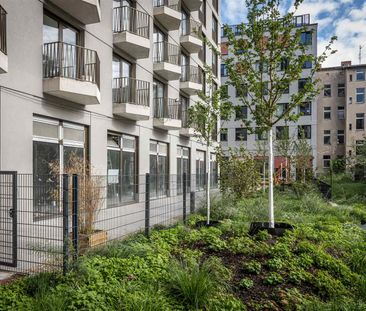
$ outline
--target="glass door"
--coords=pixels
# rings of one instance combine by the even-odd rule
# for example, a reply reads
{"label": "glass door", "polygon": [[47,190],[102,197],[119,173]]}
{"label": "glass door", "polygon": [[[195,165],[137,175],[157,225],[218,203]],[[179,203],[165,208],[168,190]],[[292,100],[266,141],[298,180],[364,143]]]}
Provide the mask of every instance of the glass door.
{"label": "glass door", "polygon": [[131,81],[132,69],[132,64],[122,58],[118,57],[119,56],[114,55],[112,64],[113,92],[113,99],[115,103],[125,103],[134,102],[132,87],[133,85]]}
{"label": "glass door", "polygon": [[164,103],[165,89],[165,85],[159,81],[155,80],[154,79],[153,86],[153,95],[154,101],[155,117],[162,118],[164,117]]}
{"label": "glass door", "polygon": [[188,81],[189,75],[189,57],[186,55],[182,53],[181,56],[181,77],[182,81]]}
{"label": "glass door", "polygon": [[161,30],[156,27],[154,27],[153,41],[154,43],[154,62],[163,62],[165,54],[164,43],[166,40],[166,35]]}

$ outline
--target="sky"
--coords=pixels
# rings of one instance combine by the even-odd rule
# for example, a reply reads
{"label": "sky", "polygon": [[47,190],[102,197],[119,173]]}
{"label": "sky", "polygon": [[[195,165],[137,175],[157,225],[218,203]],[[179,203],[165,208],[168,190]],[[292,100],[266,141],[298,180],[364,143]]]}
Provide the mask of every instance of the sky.
{"label": "sky", "polygon": [[[339,38],[333,46],[337,53],[329,57],[323,65],[323,67],[335,66],[339,66],[341,61],[351,60],[353,64],[359,64],[359,45],[363,46],[362,53],[362,63],[366,63],[366,0],[304,0],[295,15],[310,14],[312,23],[318,23],[318,55],[322,52],[332,36],[334,35]],[[246,20],[246,15],[245,0],[221,0],[222,20],[222,24],[237,24]],[[281,6],[281,10],[284,14],[293,8],[292,4],[294,0],[280,0]]]}

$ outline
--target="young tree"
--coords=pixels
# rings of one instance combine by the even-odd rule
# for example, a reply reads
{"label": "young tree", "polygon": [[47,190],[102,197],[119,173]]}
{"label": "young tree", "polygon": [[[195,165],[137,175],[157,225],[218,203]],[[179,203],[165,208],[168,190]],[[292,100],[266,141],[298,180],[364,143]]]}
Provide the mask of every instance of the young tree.
{"label": "young tree", "polygon": [[313,157],[312,152],[312,148],[305,136],[303,131],[301,131],[298,140],[294,141],[294,158],[295,166],[297,170],[296,174],[296,178],[302,182],[305,183],[307,179],[312,178],[312,174],[310,173],[312,168],[312,161]]}
{"label": "young tree", "polygon": [[[332,37],[321,56],[312,55],[305,40],[301,40],[303,31],[312,32],[307,26],[296,27],[294,20],[296,11],[303,0],[295,0],[294,11],[281,16],[279,6],[280,0],[245,0],[248,10],[247,23],[239,24],[235,34],[229,25],[224,27],[225,34],[228,38],[229,54],[234,56],[226,58],[224,62],[229,76],[228,83],[239,89],[245,87],[248,91],[247,97],[242,94],[239,98],[242,104],[248,108],[256,125],[268,131],[269,151],[269,226],[274,229],[273,180],[273,168],[274,164],[272,127],[284,118],[293,121],[297,119],[296,108],[304,102],[314,98],[319,91],[318,84],[314,77],[329,54],[335,52],[331,47],[336,37]],[[313,63],[309,74],[303,81],[302,87],[298,92],[291,95],[288,102],[288,106],[278,115],[277,106],[283,94],[287,93],[290,84],[302,78],[303,66],[305,61]],[[247,126],[251,126],[250,122],[243,120]],[[237,36],[238,31],[241,35]]]}
{"label": "young tree", "polygon": [[231,106],[224,100],[220,100],[226,98],[225,92],[225,88],[217,87],[214,81],[214,76],[210,67],[206,66],[205,68],[206,86],[203,91],[198,92],[199,100],[194,103],[188,110],[189,125],[194,128],[196,137],[206,144],[207,181],[206,188],[207,210],[207,224],[210,223],[210,181],[211,174],[210,155],[210,148],[213,142],[213,136],[217,134],[218,123],[221,117],[225,118],[231,112]]}

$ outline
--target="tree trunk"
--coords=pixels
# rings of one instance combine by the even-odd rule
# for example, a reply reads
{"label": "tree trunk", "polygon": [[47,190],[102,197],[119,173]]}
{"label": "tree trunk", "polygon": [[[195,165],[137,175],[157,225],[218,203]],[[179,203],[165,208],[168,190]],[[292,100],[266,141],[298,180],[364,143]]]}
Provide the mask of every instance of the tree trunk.
{"label": "tree trunk", "polygon": [[266,169],[266,162],[264,158],[263,171],[263,193],[265,193],[266,177],[265,171]]}
{"label": "tree trunk", "polygon": [[269,204],[268,208],[269,216],[269,226],[270,228],[274,228],[274,210],[273,193],[274,182],[273,180],[274,170],[274,166],[273,145],[273,131],[272,126],[269,131],[269,171],[268,175],[269,181]]}
{"label": "tree trunk", "polygon": [[210,184],[210,176],[211,170],[210,157],[209,148],[209,144],[207,144],[206,154],[207,168],[208,173],[207,174],[207,180],[206,191],[207,209],[207,225],[211,224],[210,223]]}

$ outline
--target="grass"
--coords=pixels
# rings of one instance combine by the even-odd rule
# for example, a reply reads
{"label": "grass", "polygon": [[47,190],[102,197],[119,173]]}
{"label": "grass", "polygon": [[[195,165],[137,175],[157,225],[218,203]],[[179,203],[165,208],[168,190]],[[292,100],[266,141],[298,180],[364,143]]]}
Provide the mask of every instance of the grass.
{"label": "grass", "polygon": [[261,194],[238,201],[228,198],[216,198],[212,205],[212,217],[222,221],[218,227],[196,229],[195,222],[205,218],[201,215],[191,216],[187,226],[179,225],[173,228],[152,231],[150,240],[139,234],[125,241],[117,241],[100,248],[91,250],[79,260],[71,272],[65,276],[55,273],[43,273],[36,276],[20,279],[9,285],[0,287],[0,310],[164,310],[236,310],[340,310],[366,310],[366,233],[357,226],[366,218],[366,207],[362,200],[348,205],[339,202],[339,206],[333,206],[322,199],[315,189],[309,187],[304,191],[295,193],[290,189],[275,192],[275,219],[293,224],[295,230],[289,231],[282,237],[274,237],[263,231],[254,236],[249,236],[247,232],[251,221],[265,221],[267,217],[267,198]]}

